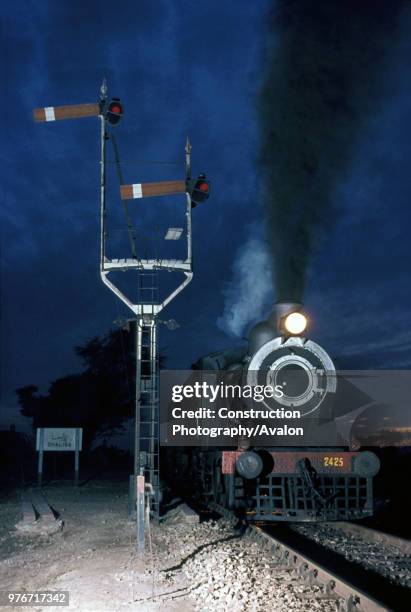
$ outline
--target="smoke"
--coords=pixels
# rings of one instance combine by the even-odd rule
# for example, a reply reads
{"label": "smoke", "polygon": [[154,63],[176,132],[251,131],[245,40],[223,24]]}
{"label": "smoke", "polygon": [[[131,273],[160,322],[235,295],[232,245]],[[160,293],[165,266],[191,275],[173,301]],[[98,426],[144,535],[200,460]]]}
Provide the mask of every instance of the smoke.
{"label": "smoke", "polygon": [[223,292],[225,297],[224,313],[217,321],[218,326],[223,330],[235,336],[241,336],[248,324],[261,319],[265,308],[272,303],[272,281],[269,252],[265,244],[259,238],[251,237],[248,241],[238,252],[238,257],[234,264],[232,278]]}
{"label": "smoke", "polygon": [[302,301],[307,268],[312,255],[321,245],[333,216],[339,213],[333,205],[333,192],[343,179],[367,116],[374,112],[383,97],[382,79],[386,52],[395,38],[398,15],[406,3],[402,0],[334,0],[276,0],[269,24],[270,44],[267,49],[266,69],[259,101],[259,113],[261,124],[261,144],[260,159],[263,195],[267,210],[268,239],[271,251],[277,300]]}

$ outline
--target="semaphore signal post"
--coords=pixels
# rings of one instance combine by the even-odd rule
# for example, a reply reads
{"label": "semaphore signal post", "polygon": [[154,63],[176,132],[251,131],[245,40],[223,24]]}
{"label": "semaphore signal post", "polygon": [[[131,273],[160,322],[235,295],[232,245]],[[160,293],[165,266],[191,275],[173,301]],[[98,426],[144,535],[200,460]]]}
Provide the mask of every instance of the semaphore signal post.
{"label": "semaphore signal post", "polygon": [[[144,497],[148,490],[152,517],[160,518],[159,393],[158,315],[190,282],[193,276],[192,259],[192,208],[209,197],[209,183],[203,174],[192,180],[191,173],[191,146],[187,138],[185,148],[185,177],[177,180],[146,183],[140,182],[125,184],[122,174],[118,149],[113,130],[123,117],[123,106],[119,98],[108,99],[106,81],[104,80],[100,90],[100,102],[63,106],[38,108],[34,110],[34,120],[38,122],[52,122],[60,120],[98,116],[100,123],[100,274],[103,282],[134,314],[136,325],[136,379],[134,473],[131,479],[131,508],[137,508],[137,539],[139,552],[144,551]],[[185,228],[169,228],[165,237],[168,240],[177,240],[183,236],[186,242],[184,258],[164,259],[155,255],[142,257],[142,251],[136,241],[128,206],[130,200],[155,197],[185,196]],[[120,198],[123,203],[130,243],[131,253],[119,258],[110,258],[107,246],[108,233],[107,222],[107,159],[106,150],[108,141],[112,142],[120,183]],[[160,271],[178,272],[183,275],[182,280],[160,298],[157,277]],[[114,277],[119,271],[132,273],[137,290],[137,297],[133,297],[120,288]]]}

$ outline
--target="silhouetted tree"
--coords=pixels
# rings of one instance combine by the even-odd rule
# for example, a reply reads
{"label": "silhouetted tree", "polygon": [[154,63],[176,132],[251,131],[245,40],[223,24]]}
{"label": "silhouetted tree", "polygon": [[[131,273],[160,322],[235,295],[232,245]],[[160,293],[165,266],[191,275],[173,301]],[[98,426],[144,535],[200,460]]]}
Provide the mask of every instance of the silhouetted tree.
{"label": "silhouetted tree", "polygon": [[124,329],[111,330],[104,338],[93,338],[81,346],[75,347],[75,352],[83,361],[85,368],[81,373],[63,377],[52,382],[47,395],[39,395],[37,386],[29,385],[16,390],[22,415],[33,419],[33,428],[42,427],[83,427],[84,431],[83,445],[88,448],[97,436],[122,430],[124,421],[134,415],[135,373],[135,355],[134,334]]}

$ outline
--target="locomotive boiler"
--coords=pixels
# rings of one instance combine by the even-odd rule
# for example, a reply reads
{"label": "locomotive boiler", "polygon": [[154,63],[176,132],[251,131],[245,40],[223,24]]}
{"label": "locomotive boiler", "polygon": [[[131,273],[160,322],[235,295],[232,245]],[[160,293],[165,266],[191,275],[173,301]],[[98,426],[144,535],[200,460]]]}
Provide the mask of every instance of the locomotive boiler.
{"label": "locomotive boiler", "polygon": [[[322,521],[356,519],[373,515],[373,478],[379,470],[379,458],[369,450],[358,451],[344,428],[340,432],[338,424],[345,415],[368,403],[367,399],[349,383],[339,379],[332,359],[322,347],[306,337],[307,319],[300,303],[278,303],[267,320],[256,324],[249,333],[248,346],[218,352],[202,357],[193,365],[193,369],[205,373],[225,373],[226,380],[243,385],[281,387],[283,394],[259,402],[258,409],[298,411],[305,426],[304,438],[285,438],[281,444],[239,436],[235,448],[218,448],[211,446],[179,449],[175,456],[179,464],[173,476],[180,477],[180,484],[187,492],[224,506],[253,521]],[[244,408],[253,408],[253,400],[245,400]]]}

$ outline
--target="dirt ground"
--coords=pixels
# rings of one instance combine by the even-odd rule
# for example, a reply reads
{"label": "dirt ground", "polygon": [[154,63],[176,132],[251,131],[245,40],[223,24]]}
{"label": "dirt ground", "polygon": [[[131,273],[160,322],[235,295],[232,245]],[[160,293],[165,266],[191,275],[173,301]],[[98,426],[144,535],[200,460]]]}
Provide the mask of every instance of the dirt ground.
{"label": "dirt ground", "polygon": [[[141,610],[160,610],[190,612],[194,609],[192,601],[183,593],[186,585],[184,576],[176,571],[167,583],[156,575],[154,581],[150,568],[144,567],[137,558],[135,544],[135,524],[127,518],[127,482],[93,481],[78,487],[56,483],[45,486],[44,491],[49,503],[64,523],[63,529],[51,534],[41,533],[41,529],[22,532],[15,527],[21,519],[21,507],[18,490],[1,499],[0,510],[0,590],[26,591],[65,590],[70,592],[70,607],[15,607],[6,609],[21,610],[77,610],[95,612],[109,610],[113,612],[124,609]],[[162,601],[158,594],[171,591],[175,596]],[[157,529],[153,526],[152,535],[155,542]]]}

